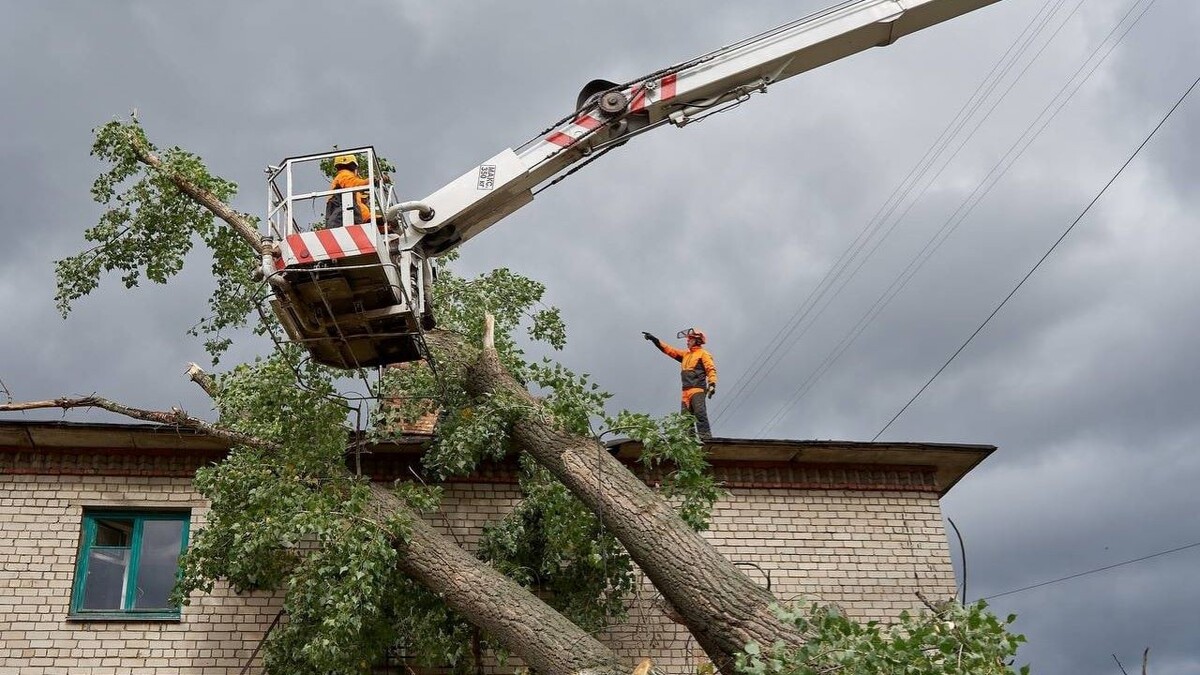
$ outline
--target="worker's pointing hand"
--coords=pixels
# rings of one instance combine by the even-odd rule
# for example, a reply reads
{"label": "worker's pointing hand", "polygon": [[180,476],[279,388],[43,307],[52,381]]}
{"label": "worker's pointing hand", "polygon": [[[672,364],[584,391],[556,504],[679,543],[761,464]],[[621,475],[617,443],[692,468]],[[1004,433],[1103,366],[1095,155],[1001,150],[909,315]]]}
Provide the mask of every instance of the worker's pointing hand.
{"label": "worker's pointing hand", "polygon": [[644,339],[654,342],[658,342],[658,339],[653,335],[647,332],[642,332]]}

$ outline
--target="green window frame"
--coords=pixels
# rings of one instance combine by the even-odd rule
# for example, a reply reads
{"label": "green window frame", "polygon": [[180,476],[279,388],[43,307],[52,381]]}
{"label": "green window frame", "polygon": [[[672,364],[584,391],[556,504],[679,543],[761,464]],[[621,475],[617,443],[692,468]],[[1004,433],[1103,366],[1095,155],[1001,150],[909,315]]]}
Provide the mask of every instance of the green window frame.
{"label": "green window frame", "polygon": [[180,573],[178,558],[187,547],[190,516],[189,511],[140,511],[88,509],[83,514],[81,541],[77,559],[69,618],[79,620],[179,620],[181,608],[170,605],[169,594]]}

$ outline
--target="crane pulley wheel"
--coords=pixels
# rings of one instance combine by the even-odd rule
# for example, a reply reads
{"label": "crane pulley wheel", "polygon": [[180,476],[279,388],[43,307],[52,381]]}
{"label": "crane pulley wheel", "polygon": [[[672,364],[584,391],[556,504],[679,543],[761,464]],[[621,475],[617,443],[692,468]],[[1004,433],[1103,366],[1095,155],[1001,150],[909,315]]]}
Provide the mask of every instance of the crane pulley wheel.
{"label": "crane pulley wheel", "polygon": [[625,95],[619,91],[610,91],[603,94],[598,101],[598,106],[601,112],[607,116],[615,116],[625,111],[628,106],[629,101]]}

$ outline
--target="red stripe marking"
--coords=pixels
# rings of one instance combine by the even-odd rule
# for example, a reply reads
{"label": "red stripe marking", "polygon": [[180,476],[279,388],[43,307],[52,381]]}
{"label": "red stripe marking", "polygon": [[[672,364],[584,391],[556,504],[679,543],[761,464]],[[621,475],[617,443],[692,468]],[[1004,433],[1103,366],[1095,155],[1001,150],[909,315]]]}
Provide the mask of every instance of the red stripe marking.
{"label": "red stripe marking", "polygon": [[375,244],[366,232],[364,226],[354,226],[346,228],[355,244],[358,253],[364,253],[375,250]]}
{"label": "red stripe marking", "polygon": [[661,83],[661,96],[660,101],[664,102],[676,96],[676,90],[677,74],[672,73],[663,77]]}
{"label": "red stripe marking", "polygon": [[575,124],[589,130],[593,130],[601,126],[601,122],[599,120],[587,115],[582,115],[573,122]]}
{"label": "red stripe marking", "polygon": [[305,243],[301,234],[292,234],[287,237],[287,241],[288,247],[298,261],[302,263],[312,261],[312,256]]}
{"label": "red stripe marking", "polygon": [[642,110],[646,105],[646,92],[643,85],[638,85],[633,91],[630,106],[630,110],[634,112]]}
{"label": "red stripe marking", "polygon": [[344,257],[345,254],[338,243],[332,231],[328,230],[319,230],[315,232],[321,245],[324,249],[329,259],[332,259]]}
{"label": "red stripe marking", "polygon": [[546,137],[547,141],[565,148],[571,146],[575,141],[575,139],[563,133],[556,131]]}
{"label": "red stripe marking", "polygon": [[283,270],[286,266],[282,258],[278,257],[273,258],[274,264],[276,270]]}

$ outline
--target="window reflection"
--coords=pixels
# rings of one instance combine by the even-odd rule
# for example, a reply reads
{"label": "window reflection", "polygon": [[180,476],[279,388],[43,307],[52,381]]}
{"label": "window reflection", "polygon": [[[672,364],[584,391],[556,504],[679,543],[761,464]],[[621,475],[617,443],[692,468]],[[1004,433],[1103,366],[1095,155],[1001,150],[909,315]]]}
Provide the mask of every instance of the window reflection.
{"label": "window reflection", "polygon": [[83,520],[84,535],[82,539],[71,611],[75,616],[98,616],[106,619],[119,618],[123,616],[166,619],[177,618],[179,607],[171,605],[169,598],[179,571],[179,558],[186,543],[189,515],[185,512],[168,512],[139,513],[85,512]]}
{"label": "window reflection", "polygon": [[138,609],[169,608],[169,596],[174,584],[178,567],[178,560],[182,546],[183,523],[179,521],[156,520],[144,522],[140,550],[137,580],[137,591],[134,607]]}
{"label": "window reflection", "polygon": [[93,549],[89,556],[82,608],[92,610],[121,609],[125,590],[126,571],[128,566],[130,549]]}

